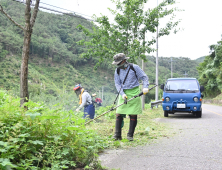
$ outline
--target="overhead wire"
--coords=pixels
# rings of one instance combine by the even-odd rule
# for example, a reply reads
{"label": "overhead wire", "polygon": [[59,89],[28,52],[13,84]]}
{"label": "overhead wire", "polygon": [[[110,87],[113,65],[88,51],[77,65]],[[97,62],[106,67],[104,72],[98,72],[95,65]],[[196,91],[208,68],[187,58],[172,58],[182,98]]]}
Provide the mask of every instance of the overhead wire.
{"label": "overhead wire", "polygon": [[[51,11],[59,13],[66,15],[67,15],[83,19],[90,21],[94,21],[95,22],[94,20],[87,18],[86,18],[80,15],[84,15],[85,14],[80,14],[73,11],[72,11],[58,7],[48,4],[47,5],[58,8],[68,11],[72,12],[73,13],[75,14],[67,13],[60,11],[52,9],[46,7],[40,6],[38,7],[40,8]],[[19,0],[11,0],[17,2],[24,4],[25,4],[23,1]],[[33,6],[35,5],[30,5]],[[44,4],[46,4],[45,2]],[[87,16],[86,14],[85,16]],[[79,15],[76,15],[77,14]]]}
{"label": "overhead wire", "polygon": [[90,17],[90,16],[80,13],[75,12],[70,10],[59,7],[45,3],[44,3],[40,1],[41,4],[43,4],[54,7],[60,9],[68,11],[73,13],[76,14],[85,16]]}
{"label": "overhead wire", "polygon": [[[55,12],[62,13],[63,14],[72,16],[84,19],[88,20],[90,20],[83,17],[75,15],[72,15],[68,13],[64,13],[60,11],[55,10],[46,8],[44,7],[38,7],[40,8],[47,9]],[[25,4],[25,3],[19,0],[12,0],[18,2],[19,2],[23,4]],[[7,20],[9,19],[3,14],[3,17]],[[10,21],[9,23],[10,27],[11,25],[14,26],[14,23],[13,25]],[[52,52],[54,52],[61,55],[59,52],[55,51]],[[32,34],[36,35],[37,36],[33,31]],[[35,5],[30,5],[33,6]]]}

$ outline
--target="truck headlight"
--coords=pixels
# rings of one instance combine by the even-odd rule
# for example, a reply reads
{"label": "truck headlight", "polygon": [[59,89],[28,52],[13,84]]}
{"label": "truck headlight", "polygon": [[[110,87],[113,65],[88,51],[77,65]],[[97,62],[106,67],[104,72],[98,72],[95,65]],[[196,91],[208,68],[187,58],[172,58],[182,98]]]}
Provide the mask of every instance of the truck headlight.
{"label": "truck headlight", "polygon": [[193,97],[195,98],[193,99],[196,103],[197,102],[199,101],[197,97]]}
{"label": "truck headlight", "polygon": [[169,99],[171,98],[167,97],[165,98],[166,102],[169,102],[171,100]]}

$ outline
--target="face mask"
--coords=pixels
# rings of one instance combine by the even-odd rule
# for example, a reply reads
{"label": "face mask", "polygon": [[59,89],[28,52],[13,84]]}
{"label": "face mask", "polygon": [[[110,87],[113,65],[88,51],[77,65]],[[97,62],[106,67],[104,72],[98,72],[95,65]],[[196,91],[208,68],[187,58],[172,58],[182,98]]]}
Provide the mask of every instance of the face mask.
{"label": "face mask", "polygon": [[118,65],[118,68],[122,69],[126,69],[128,66],[128,62],[127,61],[123,63],[124,64]]}
{"label": "face mask", "polygon": [[75,92],[78,97],[81,93],[81,90],[76,90]]}

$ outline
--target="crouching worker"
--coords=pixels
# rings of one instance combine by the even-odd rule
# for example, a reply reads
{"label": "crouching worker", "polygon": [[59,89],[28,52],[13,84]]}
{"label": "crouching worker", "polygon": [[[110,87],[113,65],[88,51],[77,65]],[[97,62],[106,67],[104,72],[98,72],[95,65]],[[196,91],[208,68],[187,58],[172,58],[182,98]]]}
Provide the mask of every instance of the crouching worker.
{"label": "crouching worker", "polygon": [[84,88],[82,88],[81,84],[77,84],[74,88],[73,90],[74,90],[76,94],[79,98],[79,102],[80,106],[76,109],[77,112],[82,108],[84,107],[84,114],[83,118],[87,118],[94,119],[95,112],[95,108],[93,104],[92,99],[90,95],[87,91],[88,90],[84,90]]}
{"label": "crouching worker", "polygon": [[[128,63],[127,59],[130,57],[126,57],[124,53],[120,53],[113,56],[114,60],[112,64],[118,65],[117,66],[117,70],[116,68],[114,76],[115,84],[116,88],[120,95],[118,101],[118,105],[124,103],[125,99],[129,99],[139,94],[140,92],[139,85],[139,80],[143,80],[143,94],[145,94],[149,92],[148,85],[149,87],[148,77],[144,72],[138,65],[134,64]],[[116,112],[116,116],[115,133],[113,137],[116,140],[122,140],[121,130],[121,126],[126,115],[129,115],[130,119],[130,121],[129,130],[127,134],[127,138],[129,141],[133,141],[133,137],[135,129],[137,125],[137,115],[142,114],[142,109],[141,98],[138,97],[123,105],[117,108]]]}

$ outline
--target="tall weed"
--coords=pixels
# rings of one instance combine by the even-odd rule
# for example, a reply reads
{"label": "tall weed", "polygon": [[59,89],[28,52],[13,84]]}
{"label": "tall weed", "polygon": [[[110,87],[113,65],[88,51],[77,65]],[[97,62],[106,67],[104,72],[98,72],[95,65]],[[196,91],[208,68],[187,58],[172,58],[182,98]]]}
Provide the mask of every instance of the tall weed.
{"label": "tall weed", "polygon": [[37,103],[30,101],[25,105],[30,109],[26,112],[23,108],[19,107],[20,98],[14,98],[10,96],[4,91],[0,91],[0,165],[0,169],[8,169],[12,168],[19,169],[67,169],[75,167],[83,167],[95,163],[95,167],[99,165],[96,163],[97,154],[103,147],[104,140],[98,135],[91,130],[85,128],[84,124],[85,122],[81,114],[76,115],[71,111],[64,111],[62,108],[50,109],[42,103]]}

